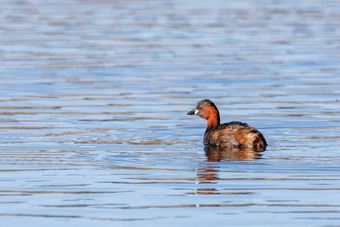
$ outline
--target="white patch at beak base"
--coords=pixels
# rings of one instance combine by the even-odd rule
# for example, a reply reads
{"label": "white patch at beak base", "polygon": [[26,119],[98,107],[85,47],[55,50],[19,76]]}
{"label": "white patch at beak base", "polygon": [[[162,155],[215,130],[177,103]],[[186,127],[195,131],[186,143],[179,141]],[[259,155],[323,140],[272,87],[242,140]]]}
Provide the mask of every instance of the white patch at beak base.
{"label": "white patch at beak base", "polygon": [[199,110],[195,110],[194,113],[196,116],[198,114]]}

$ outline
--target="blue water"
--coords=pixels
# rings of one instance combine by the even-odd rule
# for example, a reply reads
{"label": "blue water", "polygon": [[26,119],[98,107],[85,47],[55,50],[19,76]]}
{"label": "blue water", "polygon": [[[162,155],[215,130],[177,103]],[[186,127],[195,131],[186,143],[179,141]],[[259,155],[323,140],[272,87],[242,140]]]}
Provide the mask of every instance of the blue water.
{"label": "blue water", "polygon": [[[208,226],[340,226],[340,148],[340,128],[339,5],[337,1],[283,1],[263,0],[234,2],[215,0],[204,3],[189,0],[181,1],[100,1],[90,0],[54,1],[27,0],[23,1],[4,1],[0,3],[0,210],[0,220],[3,226]],[[265,136],[269,145],[264,152],[239,151],[219,153],[217,159],[207,158],[202,142],[206,122],[198,117],[185,115],[198,101],[205,98],[213,100],[220,110],[222,122],[237,120],[258,128]]]}

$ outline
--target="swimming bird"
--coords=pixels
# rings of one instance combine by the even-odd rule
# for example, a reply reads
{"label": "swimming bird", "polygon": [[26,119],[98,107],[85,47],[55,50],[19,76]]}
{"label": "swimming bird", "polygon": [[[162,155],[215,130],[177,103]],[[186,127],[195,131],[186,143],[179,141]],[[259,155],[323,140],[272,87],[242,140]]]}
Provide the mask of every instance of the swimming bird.
{"label": "swimming bird", "polygon": [[256,128],[252,127],[245,123],[237,121],[233,121],[228,123],[220,124],[220,115],[218,110],[216,106],[212,101],[208,99],[204,99],[197,103],[196,107],[192,110],[187,113],[187,115],[196,115],[207,120],[207,125],[203,141],[205,145],[210,145],[222,147],[244,147],[253,148],[257,150],[264,150],[267,145],[266,141],[264,137]]}

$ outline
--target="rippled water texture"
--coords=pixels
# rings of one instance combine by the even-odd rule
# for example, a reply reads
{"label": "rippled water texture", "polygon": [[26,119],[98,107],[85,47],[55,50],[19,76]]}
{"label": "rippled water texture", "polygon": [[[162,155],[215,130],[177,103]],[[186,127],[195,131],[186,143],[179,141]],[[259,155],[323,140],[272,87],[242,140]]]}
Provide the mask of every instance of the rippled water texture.
{"label": "rippled water texture", "polygon": [[[339,73],[340,7],[337,0],[293,1],[260,0],[228,1],[212,0],[208,1],[178,0],[151,1],[67,0],[56,1],[30,0],[15,1],[5,0],[0,3],[0,195],[0,220],[2,226],[248,226],[340,226],[340,134],[340,77]],[[211,98],[220,109],[222,122],[235,120],[244,121],[259,129],[267,139],[269,146],[265,152],[207,150],[201,145],[206,122],[198,117],[185,115],[202,98]]]}

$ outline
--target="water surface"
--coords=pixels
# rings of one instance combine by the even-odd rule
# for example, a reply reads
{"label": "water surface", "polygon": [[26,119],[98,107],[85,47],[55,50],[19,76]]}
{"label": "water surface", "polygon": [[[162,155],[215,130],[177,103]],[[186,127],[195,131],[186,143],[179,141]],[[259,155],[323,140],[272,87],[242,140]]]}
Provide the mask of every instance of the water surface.
{"label": "water surface", "polygon": [[[339,226],[340,216],[340,152],[340,141],[339,8],[338,1],[282,1],[262,0],[237,2],[214,0],[204,3],[189,0],[181,1],[97,1],[93,0],[51,1],[27,0],[0,2],[0,95],[0,221],[5,226],[139,226],[264,226]],[[222,122],[234,120],[244,121],[257,128],[263,133],[269,144],[266,151],[258,153],[247,151],[216,153],[207,157],[202,142],[205,120],[185,114],[202,98],[211,98],[220,109]]]}

